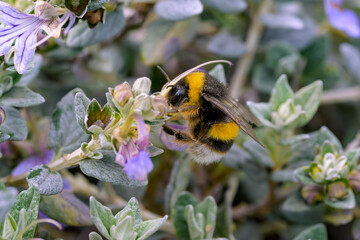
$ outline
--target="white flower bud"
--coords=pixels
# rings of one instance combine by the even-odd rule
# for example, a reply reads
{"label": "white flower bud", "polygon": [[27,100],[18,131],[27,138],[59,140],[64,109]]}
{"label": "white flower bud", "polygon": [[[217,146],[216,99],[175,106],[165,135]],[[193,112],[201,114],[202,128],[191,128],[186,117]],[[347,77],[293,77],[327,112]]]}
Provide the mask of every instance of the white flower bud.
{"label": "white flower bud", "polygon": [[141,95],[139,94],[143,93],[148,95],[150,93],[151,85],[151,81],[148,77],[137,78],[133,85],[132,89],[136,96]]}

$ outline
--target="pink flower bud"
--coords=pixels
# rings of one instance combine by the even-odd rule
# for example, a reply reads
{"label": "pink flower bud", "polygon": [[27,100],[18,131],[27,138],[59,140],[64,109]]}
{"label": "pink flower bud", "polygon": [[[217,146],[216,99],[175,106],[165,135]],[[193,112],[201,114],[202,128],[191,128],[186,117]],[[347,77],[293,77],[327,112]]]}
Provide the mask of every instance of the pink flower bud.
{"label": "pink flower bud", "polygon": [[128,102],[131,97],[133,97],[132,91],[130,85],[126,82],[123,83],[118,85],[114,88],[113,97],[118,104],[122,107]]}
{"label": "pink flower bud", "polygon": [[159,119],[163,118],[166,114],[168,110],[169,106],[167,101],[165,97],[161,95],[155,95],[152,99],[152,103],[154,110],[155,110],[159,113],[156,116],[157,119]]}

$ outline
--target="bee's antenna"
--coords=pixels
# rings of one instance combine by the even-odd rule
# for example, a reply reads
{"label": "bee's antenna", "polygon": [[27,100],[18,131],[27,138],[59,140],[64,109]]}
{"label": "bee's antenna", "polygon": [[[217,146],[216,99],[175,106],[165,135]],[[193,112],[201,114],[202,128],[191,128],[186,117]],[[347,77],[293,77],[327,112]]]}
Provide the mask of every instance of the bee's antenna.
{"label": "bee's antenna", "polygon": [[171,82],[171,80],[165,71],[164,71],[158,64],[157,67],[162,73],[166,78],[168,82]]}

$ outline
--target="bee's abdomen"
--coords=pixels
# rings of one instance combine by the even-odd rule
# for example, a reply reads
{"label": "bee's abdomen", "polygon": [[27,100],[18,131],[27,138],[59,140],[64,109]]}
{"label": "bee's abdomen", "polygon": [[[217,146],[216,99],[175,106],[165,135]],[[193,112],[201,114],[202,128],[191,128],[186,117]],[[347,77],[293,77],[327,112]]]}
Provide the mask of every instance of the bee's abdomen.
{"label": "bee's abdomen", "polygon": [[210,137],[203,142],[213,151],[220,153],[225,153],[230,149],[233,144],[233,140],[229,140],[225,141],[217,140],[213,138]]}
{"label": "bee's abdomen", "polygon": [[208,134],[210,138],[220,141],[231,141],[235,139],[238,133],[239,127],[232,121],[225,123],[217,123],[212,125],[209,130]]}

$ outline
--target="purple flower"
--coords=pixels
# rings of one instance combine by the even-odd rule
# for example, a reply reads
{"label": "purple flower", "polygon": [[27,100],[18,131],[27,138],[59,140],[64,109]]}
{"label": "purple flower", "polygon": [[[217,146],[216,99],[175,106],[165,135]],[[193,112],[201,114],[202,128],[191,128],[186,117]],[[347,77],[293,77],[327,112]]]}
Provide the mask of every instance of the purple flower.
{"label": "purple flower", "polygon": [[[70,19],[67,29],[65,31],[69,31],[75,20],[75,15],[60,8],[55,8],[46,2],[40,1],[36,1],[35,11],[35,15],[26,14],[19,11],[8,4],[0,1],[0,22],[7,27],[0,27],[0,56],[4,55],[11,50],[12,46],[15,40],[15,45],[14,64],[17,71],[21,74],[25,72],[29,63],[34,55],[36,46],[41,44],[51,37],[59,37],[61,32],[61,27]],[[38,43],[37,44],[37,34],[42,29],[49,35]],[[61,19],[57,16],[64,14]]]}
{"label": "purple flower", "polygon": [[147,176],[149,172],[153,170],[153,164],[150,158],[150,155],[147,149],[150,144],[149,138],[149,134],[144,120],[140,114],[132,114],[137,123],[137,138],[135,139],[128,137],[120,146],[118,151],[116,155],[116,162],[122,166],[129,177],[129,178],[143,181],[147,180]]}
{"label": "purple flower", "polygon": [[127,174],[131,179],[135,179],[143,181],[147,180],[147,176],[149,172],[153,170],[153,164],[147,151],[141,151],[134,157],[125,165],[124,169]]}
{"label": "purple flower", "polygon": [[[160,140],[165,147],[171,150],[182,151],[184,151],[188,146],[188,145],[176,140],[175,136],[170,135],[164,132],[162,128],[160,128],[159,131]],[[175,130],[180,130],[184,131],[188,128],[186,126],[175,124],[168,124],[169,127]]]}
{"label": "purple flower", "polygon": [[343,4],[342,0],[324,0],[324,5],[326,14],[331,25],[336,28],[342,31],[343,31],[351,37],[357,38],[360,37],[360,27],[358,18],[356,14],[351,10],[343,8],[342,4]]}
{"label": "purple flower", "polygon": [[52,150],[48,150],[42,155],[35,155],[35,154],[30,157],[25,159],[13,169],[12,175],[15,176],[17,176],[29,171],[32,167],[43,164],[47,164],[50,163],[50,162],[53,157],[54,153]]}

